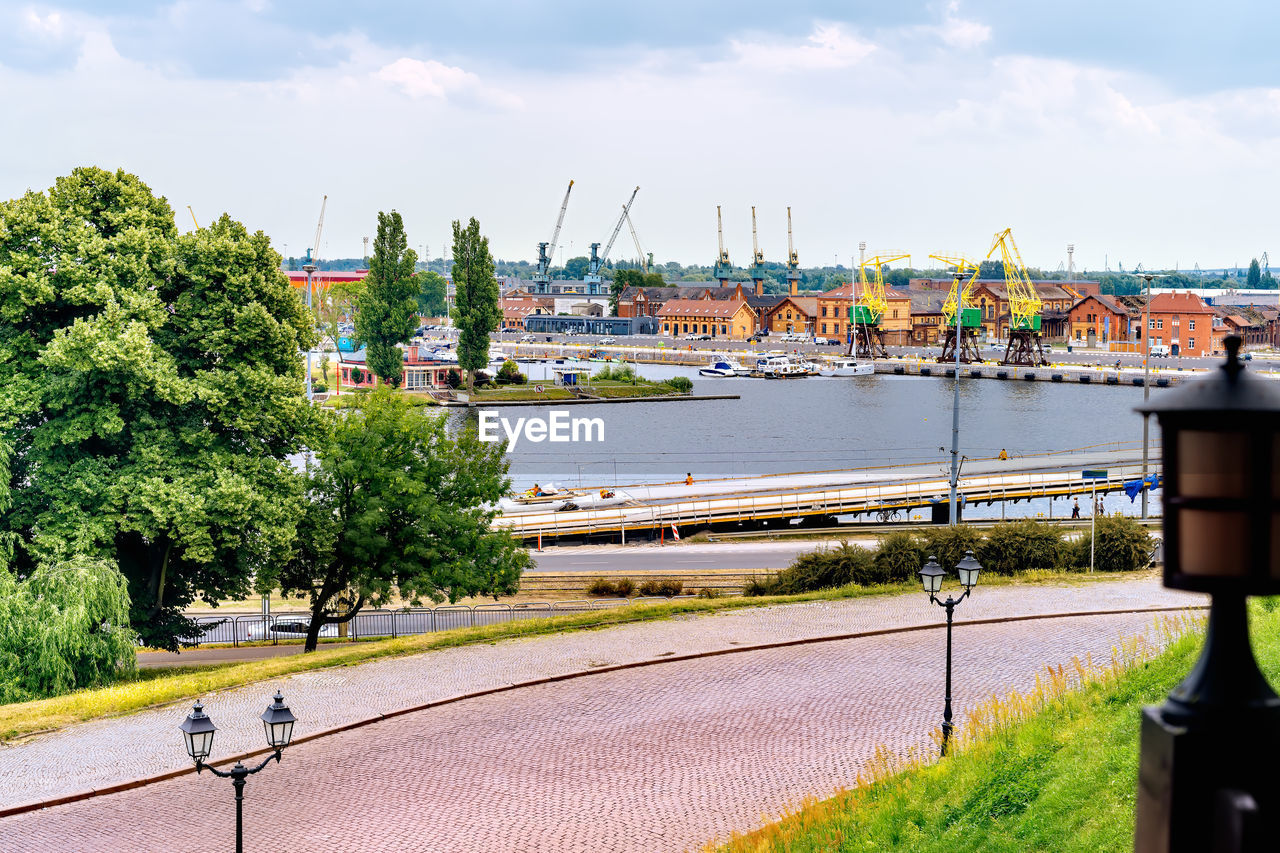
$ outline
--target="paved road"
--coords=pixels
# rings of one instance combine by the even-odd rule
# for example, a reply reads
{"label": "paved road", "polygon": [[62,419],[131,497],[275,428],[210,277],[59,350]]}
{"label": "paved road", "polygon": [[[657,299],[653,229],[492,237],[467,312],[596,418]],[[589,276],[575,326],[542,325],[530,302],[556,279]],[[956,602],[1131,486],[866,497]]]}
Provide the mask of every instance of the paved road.
{"label": "paved road", "polygon": [[[943,633],[937,630],[749,652],[610,673],[462,701],[298,745],[247,785],[246,830],[250,850],[382,851],[680,851],[757,826],[808,796],[822,797],[853,783],[880,744],[897,751],[928,747],[930,731],[939,723]],[[231,788],[225,780],[186,776],[148,787],[0,820],[0,851],[187,851],[229,844],[234,827]],[[1134,614],[961,627],[956,646],[956,704],[959,717],[986,696],[1032,687],[1036,671],[1086,653],[1104,661],[1118,638],[1150,629],[1150,615]],[[67,757],[69,761],[94,760],[91,750]]]}

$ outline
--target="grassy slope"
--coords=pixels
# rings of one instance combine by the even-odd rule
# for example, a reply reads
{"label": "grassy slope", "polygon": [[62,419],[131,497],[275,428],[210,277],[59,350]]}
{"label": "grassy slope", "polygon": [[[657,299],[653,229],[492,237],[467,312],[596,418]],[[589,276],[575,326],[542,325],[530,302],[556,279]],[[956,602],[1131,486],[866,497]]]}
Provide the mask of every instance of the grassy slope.
{"label": "grassy slope", "polygon": [[[1178,639],[1165,654],[1136,666],[1117,679],[1072,692],[1027,719],[964,748],[943,762],[910,770],[886,780],[804,808],[786,819],[726,845],[730,851],[899,851],[915,853],[1004,853],[1008,851],[1076,851],[1086,853],[1131,851],[1136,783],[1139,717],[1143,705],[1160,703],[1171,688],[1187,674],[1200,648],[1199,635]],[[1280,614],[1254,609],[1254,642],[1261,667],[1273,683],[1280,677]]]}

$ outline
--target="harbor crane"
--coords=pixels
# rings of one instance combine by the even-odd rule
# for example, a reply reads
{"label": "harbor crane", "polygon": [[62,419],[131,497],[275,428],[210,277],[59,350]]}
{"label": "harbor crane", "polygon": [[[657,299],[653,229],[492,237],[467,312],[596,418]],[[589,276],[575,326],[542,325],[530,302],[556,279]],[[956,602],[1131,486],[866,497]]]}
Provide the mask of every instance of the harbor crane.
{"label": "harbor crane", "polygon": [[545,293],[549,292],[550,274],[550,265],[555,253],[570,195],[574,182],[570,180],[560,209],[555,227],[550,242],[538,242],[538,257],[536,270],[532,277],[534,292]]}
{"label": "harbor crane", "polygon": [[624,217],[628,226],[636,248],[639,262],[642,273],[648,274],[652,266],[653,258],[652,253],[646,253],[643,248],[641,243],[638,238],[634,225],[628,213],[624,213]]}
{"label": "harbor crane", "polygon": [[[954,363],[956,359],[957,336],[956,331],[956,311],[960,309],[960,362],[967,363],[982,361],[976,342],[976,334],[981,325],[981,309],[973,306],[973,291],[979,268],[977,264],[962,256],[950,256],[931,254],[930,258],[937,260],[952,268],[952,284],[943,306],[943,351],[937,361],[941,363]],[[962,288],[960,282],[968,277]]]}
{"label": "harbor crane", "polygon": [[194,225],[197,230],[200,228],[198,221],[196,219],[193,209],[191,205],[187,205],[190,214]]}
{"label": "harbor crane", "polygon": [[724,245],[721,214],[721,206],[717,205],[717,227],[719,246],[718,258],[714,267],[713,276],[723,287],[727,285],[732,273],[732,265]]}
{"label": "harbor crane", "polygon": [[1049,364],[1042,347],[1040,333],[1042,322],[1042,301],[1030,279],[1012,236],[1011,229],[1007,228],[995,235],[987,259],[999,250],[1004,271],[1009,309],[1008,341],[1003,365],[1044,366]]}
{"label": "harbor crane", "polygon": [[798,292],[801,275],[799,271],[798,255],[794,248],[792,234],[791,209],[788,205],[787,210],[788,236],[788,254],[786,279],[789,285],[788,292],[794,296]]}
{"label": "harbor crane", "polygon": [[604,252],[597,254],[600,243],[590,243],[591,256],[589,262],[589,270],[584,279],[588,286],[588,293],[594,295],[600,294],[601,280],[600,270],[603,266],[624,222],[628,217],[629,211],[640,188],[638,185],[633,191],[627,203],[623,205],[622,212],[608,241],[605,245]]}
{"label": "harbor crane", "polygon": [[[851,295],[856,295],[856,300],[849,308],[849,317],[853,327],[853,333],[849,340],[849,354],[859,357],[871,359],[888,357],[881,321],[888,306],[883,279],[883,266],[903,260],[910,262],[910,254],[876,255],[861,262],[859,268],[860,294],[856,294],[857,285],[851,283]],[[868,266],[875,270],[872,279],[868,282],[867,271]]]}
{"label": "harbor crane", "polygon": [[756,210],[755,206],[752,206],[752,228],[753,250],[753,259],[749,269],[751,278],[754,283],[756,295],[762,295],[764,280],[766,278],[764,266],[764,256],[758,245]]}

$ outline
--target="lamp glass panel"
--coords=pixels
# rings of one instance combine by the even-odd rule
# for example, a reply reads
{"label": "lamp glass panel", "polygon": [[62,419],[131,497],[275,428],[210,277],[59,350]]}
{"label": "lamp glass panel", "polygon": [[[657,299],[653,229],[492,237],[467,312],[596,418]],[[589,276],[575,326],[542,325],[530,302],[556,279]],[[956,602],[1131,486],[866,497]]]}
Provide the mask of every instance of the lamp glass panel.
{"label": "lamp glass panel", "polygon": [[975,569],[962,568],[958,566],[957,571],[959,578],[961,584],[966,587],[976,586],[979,570]]}
{"label": "lamp glass panel", "polygon": [[1250,553],[1249,516],[1242,512],[1219,512],[1203,510],[1183,509],[1179,511],[1179,531],[1178,538],[1180,572],[1189,575],[1225,577],[1247,577],[1252,557]]}
{"label": "lamp glass panel", "polygon": [[278,748],[283,748],[289,744],[293,725],[293,721],[273,723],[264,722],[264,728],[269,745]]}
{"label": "lamp glass panel", "polygon": [[213,737],[213,732],[204,732],[188,733],[184,732],[184,736],[187,742],[187,747],[189,755],[194,759],[199,760],[208,757],[211,751],[211,744]]}
{"label": "lamp glass panel", "polygon": [[1250,459],[1250,433],[1239,431],[1211,431],[1186,429],[1177,433],[1178,451],[1177,493],[1185,497],[1202,498],[1244,498],[1250,493],[1249,477],[1256,462]]}

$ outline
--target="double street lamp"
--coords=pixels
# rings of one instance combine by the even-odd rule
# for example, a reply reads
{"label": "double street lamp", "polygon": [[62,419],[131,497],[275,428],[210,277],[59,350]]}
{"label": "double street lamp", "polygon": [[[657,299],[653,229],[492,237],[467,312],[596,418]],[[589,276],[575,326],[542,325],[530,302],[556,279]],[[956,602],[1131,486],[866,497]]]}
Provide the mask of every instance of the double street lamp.
{"label": "double street lamp", "polygon": [[947,597],[945,601],[939,600],[943,579],[947,573],[937,562],[935,556],[930,556],[928,562],[919,572],[924,590],[929,596],[931,602],[945,608],[947,621],[945,696],[942,730],[941,756],[945,757],[949,740],[953,729],[951,701],[952,647],[952,631],[954,608],[967,597],[977,582],[982,567],[970,550],[965,555],[955,567],[960,583],[965,588],[959,598]]}
{"label": "double street lamp", "polygon": [[214,734],[217,730],[209,716],[204,713],[202,703],[196,702],[191,712],[180,727],[189,755],[195,762],[197,773],[207,769],[217,777],[230,778],[235,789],[236,811],[236,853],[243,853],[242,811],[243,791],[247,776],[259,772],[273,759],[279,762],[283,750],[290,742],[296,718],[284,703],[281,692],[277,691],[272,702],[261,716],[268,745],[274,751],[252,770],[239,761],[227,773],[204,763],[211,751]]}

